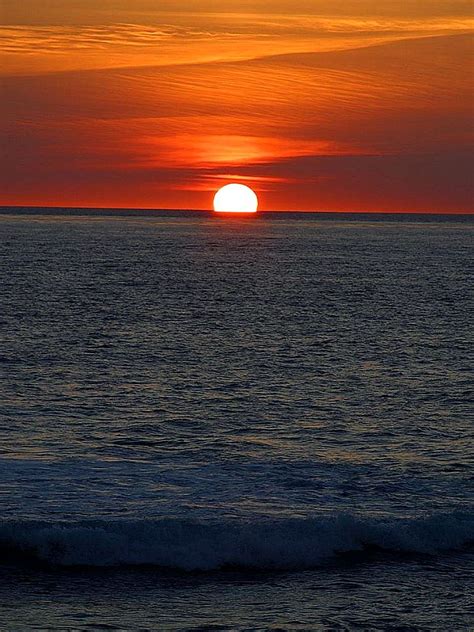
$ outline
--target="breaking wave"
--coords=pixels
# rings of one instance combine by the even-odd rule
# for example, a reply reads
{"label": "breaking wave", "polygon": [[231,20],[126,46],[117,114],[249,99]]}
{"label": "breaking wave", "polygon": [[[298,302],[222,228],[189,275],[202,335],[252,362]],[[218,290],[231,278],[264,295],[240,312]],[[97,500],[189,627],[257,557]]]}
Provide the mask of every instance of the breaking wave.
{"label": "breaking wave", "polygon": [[183,519],[164,519],[135,521],[103,520],[68,523],[9,521],[0,522],[0,553],[3,559],[15,560],[27,557],[50,564],[65,566],[92,566],[149,565],[182,570],[210,570],[233,566],[257,569],[305,569],[317,566],[335,555],[376,547],[385,551],[423,553],[432,554],[446,550],[462,548],[474,542],[474,513],[453,513],[412,519],[386,519],[364,518],[346,514],[303,519],[269,520],[240,523],[226,519],[210,523]]}

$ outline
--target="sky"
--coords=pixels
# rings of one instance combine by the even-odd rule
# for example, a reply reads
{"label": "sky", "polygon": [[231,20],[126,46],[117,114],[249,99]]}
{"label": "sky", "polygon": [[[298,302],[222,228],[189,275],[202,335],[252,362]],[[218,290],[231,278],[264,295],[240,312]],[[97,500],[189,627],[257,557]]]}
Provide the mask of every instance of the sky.
{"label": "sky", "polygon": [[292,210],[394,212],[472,212],[473,53],[471,1],[454,0],[241,0],[237,3],[218,0],[3,0],[0,10],[1,151],[0,205],[210,209],[215,190],[231,181],[245,183],[257,192],[262,210]]}

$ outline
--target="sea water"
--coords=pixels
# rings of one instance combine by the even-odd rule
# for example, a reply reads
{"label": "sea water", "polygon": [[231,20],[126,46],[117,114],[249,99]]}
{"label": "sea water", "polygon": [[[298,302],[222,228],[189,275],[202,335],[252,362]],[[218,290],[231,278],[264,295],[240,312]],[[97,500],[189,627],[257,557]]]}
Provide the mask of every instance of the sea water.
{"label": "sea water", "polygon": [[4,209],[0,222],[0,508],[0,629],[141,629],[468,630],[474,627],[472,592],[474,587],[473,425],[469,407],[472,330],[472,217],[267,214],[247,217],[185,212],[143,214]]}

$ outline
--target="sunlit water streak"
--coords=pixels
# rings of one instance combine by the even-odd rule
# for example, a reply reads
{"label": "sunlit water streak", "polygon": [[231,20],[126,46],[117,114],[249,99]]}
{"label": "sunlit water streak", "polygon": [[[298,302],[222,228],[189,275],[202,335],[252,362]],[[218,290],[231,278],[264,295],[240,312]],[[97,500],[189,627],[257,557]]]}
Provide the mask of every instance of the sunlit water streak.
{"label": "sunlit water streak", "polygon": [[[87,629],[94,625],[177,628],[195,625],[329,629],[388,629],[401,623],[421,629],[468,629],[473,623],[467,596],[474,576],[469,544],[474,540],[472,427],[469,400],[472,221],[467,218],[390,217],[259,215],[255,219],[183,213],[140,217],[66,217],[5,215],[1,218],[0,477],[0,545],[7,564],[1,571],[10,592],[0,592],[4,626],[61,625]],[[83,565],[120,566],[116,571],[73,569]],[[25,603],[13,616],[7,605]],[[48,566],[33,569],[30,556]],[[32,584],[36,599],[25,598]],[[148,572],[132,566],[153,564]],[[55,600],[54,613],[45,594]]]}

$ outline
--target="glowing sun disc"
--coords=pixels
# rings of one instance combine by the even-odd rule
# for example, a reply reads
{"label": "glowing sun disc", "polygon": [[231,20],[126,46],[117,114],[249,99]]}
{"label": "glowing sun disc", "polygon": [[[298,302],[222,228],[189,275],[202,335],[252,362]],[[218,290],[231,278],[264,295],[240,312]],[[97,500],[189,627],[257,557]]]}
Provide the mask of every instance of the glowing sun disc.
{"label": "glowing sun disc", "polygon": [[218,212],[235,213],[256,213],[258,206],[258,199],[254,191],[247,186],[235,183],[226,185],[217,191],[214,198],[214,211]]}

